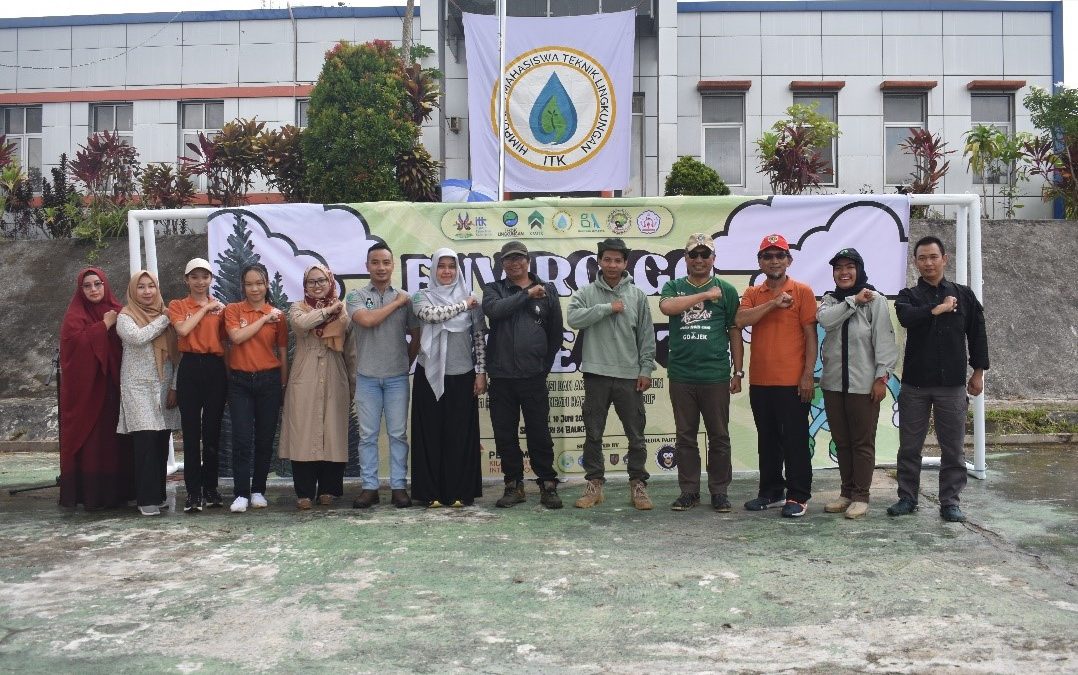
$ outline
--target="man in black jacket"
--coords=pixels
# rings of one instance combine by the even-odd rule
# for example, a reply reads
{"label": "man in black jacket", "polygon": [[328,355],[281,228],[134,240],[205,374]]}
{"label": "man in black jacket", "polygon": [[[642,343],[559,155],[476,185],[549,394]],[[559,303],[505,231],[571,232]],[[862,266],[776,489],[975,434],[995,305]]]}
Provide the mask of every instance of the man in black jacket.
{"label": "man in black jacket", "polygon": [[[898,400],[900,443],[897,460],[899,501],[887,509],[890,516],[911,514],[917,507],[923,445],[932,413],[942,456],[939,477],[939,500],[941,517],[950,522],[962,522],[966,519],[959,506],[959,494],[966,484],[967,472],[963,450],[968,395],[977,396],[984,390],[983,372],[989,368],[988,346],[982,306],[970,288],[944,279],[947,258],[942,241],[930,235],[918,241],[914,248],[914,262],[921,276],[916,286],[901,290],[895,304],[898,321],[907,330],[901,392]],[[967,381],[967,362],[972,372]]]}
{"label": "man in black jacket", "polygon": [[518,425],[523,414],[530,463],[541,492],[541,504],[551,509],[562,508],[562,502],[557,492],[558,477],[553,467],[553,444],[549,428],[549,406],[546,380],[563,339],[563,320],[559,298],[553,283],[543,283],[529,270],[530,260],[528,250],[521,241],[509,241],[501,248],[501,262],[506,278],[485,285],[482,306],[490,326],[487,349],[487,370],[489,378],[489,407],[496,447],[505,481],[504,495],[496,502],[496,506],[506,508],[526,501],[523,479],[523,457],[518,436]]}

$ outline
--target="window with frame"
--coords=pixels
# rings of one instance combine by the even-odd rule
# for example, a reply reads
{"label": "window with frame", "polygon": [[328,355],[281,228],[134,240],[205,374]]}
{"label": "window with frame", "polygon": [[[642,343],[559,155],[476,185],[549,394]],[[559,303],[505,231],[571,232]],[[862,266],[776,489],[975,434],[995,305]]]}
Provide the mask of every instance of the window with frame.
{"label": "window with frame", "polygon": [[743,94],[709,94],[701,96],[701,106],[703,162],[715,170],[728,186],[737,187],[744,186],[745,140],[745,98]]}
{"label": "window with frame", "polygon": [[17,160],[24,173],[30,180],[35,193],[41,191],[42,165],[42,106],[11,106],[9,107],[0,107],[0,134],[6,135],[6,141],[14,146],[13,158]]}
{"label": "window with frame", "polygon": [[106,131],[116,134],[125,144],[133,145],[133,103],[99,103],[91,106],[90,124],[93,134]]}
{"label": "window with frame", "polygon": [[[809,106],[816,104],[816,112],[833,122],[837,123],[837,97],[836,93],[818,92],[807,92],[793,94],[793,103]],[[819,149],[820,154],[827,164],[827,169],[821,172],[820,185],[827,187],[837,187],[837,177],[836,173],[837,159],[837,138],[832,138],[825,147]]]}
{"label": "window with frame", "polygon": [[624,191],[623,196],[644,196],[644,94],[640,92],[634,92],[632,102],[631,148],[630,161],[630,180],[628,189]]}
{"label": "window with frame", "polygon": [[308,121],[309,99],[298,99],[296,102],[296,126],[302,129],[306,128],[308,125]]}
{"label": "window with frame", "polygon": [[910,135],[910,128],[927,129],[926,115],[927,97],[924,93],[885,94],[883,98],[884,120],[884,160],[885,178],[884,182],[886,186],[900,186],[909,182],[915,169],[915,161],[913,156],[904,152],[900,146]]}
{"label": "window with frame", "polygon": [[[191,143],[198,147],[198,136],[200,132],[209,138],[213,138],[223,129],[224,119],[223,101],[204,101],[200,102],[181,102],[180,107],[180,140],[182,157],[197,159],[198,157],[187,144]],[[195,180],[196,189],[200,191],[206,191],[206,176],[197,176]]]}
{"label": "window with frame", "polygon": [[[998,93],[994,94],[971,94],[971,125],[983,125],[993,127],[1009,137],[1013,137],[1015,132],[1014,125],[1014,99],[1013,94]],[[1013,178],[1013,166],[1006,166],[985,176],[985,184],[1000,184],[1009,183]],[[982,184],[981,177],[974,172],[973,183],[977,185]]]}

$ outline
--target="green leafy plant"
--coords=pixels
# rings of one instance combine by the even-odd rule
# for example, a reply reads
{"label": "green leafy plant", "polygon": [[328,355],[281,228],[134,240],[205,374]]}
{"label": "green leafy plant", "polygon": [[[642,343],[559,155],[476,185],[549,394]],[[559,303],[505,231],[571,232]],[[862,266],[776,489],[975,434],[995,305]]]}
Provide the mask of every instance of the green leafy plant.
{"label": "green leafy plant", "polygon": [[[152,163],[145,166],[140,177],[140,190],[144,206],[156,209],[177,209],[186,207],[194,201],[196,189],[186,165],[175,166],[168,163]],[[159,220],[166,234],[182,234],[188,232],[186,219]]]}
{"label": "green leafy plant", "polygon": [[[905,194],[933,194],[951,166],[946,156],[956,151],[946,149],[947,143],[943,141],[939,135],[920,128],[910,128],[910,135],[898,146],[904,153],[912,155],[914,159],[914,169],[910,175],[910,181],[904,188]],[[921,206],[911,208],[911,217],[924,217],[927,212],[927,207]]]}
{"label": "green leafy plant", "polygon": [[837,123],[817,112],[818,104],[808,106],[796,103],[787,109],[788,118],[777,121],[770,132],[765,132],[756,142],[760,163],[757,170],[767,175],[774,194],[792,195],[803,194],[806,190],[819,189],[821,178],[828,173],[829,159],[822,156],[820,150],[840,134]]}
{"label": "green leafy plant", "polygon": [[995,218],[996,194],[996,185],[999,184],[999,195],[1003,200],[1005,217],[1014,218],[1017,209],[1023,206],[1017,202],[1021,183],[1029,179],[1028,161],[1023,151],[1024,145],[1033,139],[1031,134],[1021,133],[1011,136],[992,126],[977,124],[965,136],[964,154],[968,159],[967,166],[980,180],[983,213],[990,212]]}
{"label": "green leafy plant", "polygon": [[328,52],[317,83],[312,91],[307,128],[302,136],[303,155],[306,162],[306,193],[312,201],[327,203],[390,200],[400,200],[405,196],[397,177],[397,159],[414,147],[420,134],[406,88],[400,51],[384,40],[358,45],[340,43]]}
{"label": "green leafy plant", "polygon": [[1029,175],[1043,178],[1042,198],[1046,203],[1061,198],[1066,219],[1078,219],[1078,128],[1078,88],[1068,88],[1058,83],[1054,95],[1035,85],[1023,100],[1023,105],[1029,112],[1033,125],[1044,133],[1035,140],[1022,144],[1023,154],[1030,166]]}
{"label": "green leafy plant", "polygon": [[119,136],[109,131],[105,131],[88,136],[86,143],[79,146],[74,160],[70,162],[70,168],[73,179],[82,185],[86,194],[92,201],[107,200],[116,205],[125,204],[133,198],[140,170],[137,150],[123,141]]}
{"label": "green leafy plant", "polygon": [[187,147],[195,157],[180,157],[181,161],[188,167],[192,175],[207,176],[207,196],[210,203],[228,207],[245,204],[247,192],[253,184],[253,177],[263,163],[262,158],[261,135],[266,123],[253,119],[236,119],[225,124],[221,130],[211,138],[199,131],[196,143],[187,142]]}
{"label": "green leafy plant", "polygon": [[261,172],[271,187],[277,189],[283,196],[286,202],[303,202],[307,198],[304,183],[307,169],[303,151],[302,130],[292,125],[287,125],[278,130],[274,129],[263,132],[260,142],[263,151]]}
{"label": "green leafy plant", "polygon": [[82,196],[73,184],[69,175],[69,163],[66,153],[60,155],[59,165],[51,169],[52,181],[42,181],[41,206],[32,210],[35,223],[45,236],[55,239],[70,237],[77,226],[82,206]]}
{"label": "green leafy plant", "polygon": [[440,163],[434,160],[426,149],[421,145],[417,145],[412,148],[401,153],[397,159],[397,180],[407,200],[417,202],[434,202],[440,200],[440,192],[438,174]]}
{"label": "green leafy plant", "polygon": [[715,170],[703,163],[690,156],[682,156],[673,165],[665,183],[664,192],[665,196],[690,195],[698,196],[729,195],[731,191]]}

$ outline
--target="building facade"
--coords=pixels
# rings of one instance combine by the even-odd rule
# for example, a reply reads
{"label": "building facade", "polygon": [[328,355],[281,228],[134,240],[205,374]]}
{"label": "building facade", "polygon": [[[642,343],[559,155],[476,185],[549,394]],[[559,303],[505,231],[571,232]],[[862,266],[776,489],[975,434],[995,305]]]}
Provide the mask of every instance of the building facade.
{"label": "building facade", "polygon": [[[625,196],[659,196],[671,164],[681,155],[691,155],[714,167],[736,194],[768,194],[771,186],[759,171],[754,142],[794,103],[812,103],[838,123],[841,134],[827,151],[831,166],[825,192],[892,192],[908,178],[913,160],[897,148],[913,126],[940,134],[954,153],[939,192],[982,192],[961,154],[965,133],[976,123],[992,124],[1009,133],[1034,130],[1021,101],[1033,85],[1048,89],[1062,79],[1062,2],[967,1],[683,2],[659,0],[509,0],[509,14],[525,16],[564,15],[633,9],[637,12],[631,182]],[[0,19],[0,131],[16,144],[22,165],[47,176],[63,152],[71,156],[92,132],[110,130],[129,138],[144,162],[173,162],[199,130],[210,134],[235,117],[255,117],[271,126],[305,123],[308,97],[327,50],[341,40],[355,42],[382,39],[400,43],[404,8],[307,7],[291,9]],[[433,156],[443,162],[445,178],[468,178],[467,52],[460,24],[460,12],[493,13],[494,0],[472,0],[425,5],[415,19],[415,40],[435,50],[427,62],[444,73],[442,107],[424,128],[423,141]],[[1040,184],[1020,185],[1024,217],[1050,217],[1053,209],[1039,200]],[[986,190],[997,193],[1007,178],[999,176]]]}

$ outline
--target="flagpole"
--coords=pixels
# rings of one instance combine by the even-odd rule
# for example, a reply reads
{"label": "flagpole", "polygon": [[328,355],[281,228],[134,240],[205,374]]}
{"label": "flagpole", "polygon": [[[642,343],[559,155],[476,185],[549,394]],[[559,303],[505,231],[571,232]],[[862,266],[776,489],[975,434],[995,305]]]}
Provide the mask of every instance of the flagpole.
{"label": "flagpole", "polygon": [[496,130],[496,134],[499,151],[498,192],[495,200],[500,201],[504,198],[505,190],[505,156],[504,129],[506,116],[505,105],[504,76],[505,64],[506,5],[506,0],[497,0],[497,10],[499,18],[499,65],[496,79],[498,90],[498,120]]}

